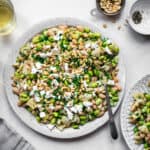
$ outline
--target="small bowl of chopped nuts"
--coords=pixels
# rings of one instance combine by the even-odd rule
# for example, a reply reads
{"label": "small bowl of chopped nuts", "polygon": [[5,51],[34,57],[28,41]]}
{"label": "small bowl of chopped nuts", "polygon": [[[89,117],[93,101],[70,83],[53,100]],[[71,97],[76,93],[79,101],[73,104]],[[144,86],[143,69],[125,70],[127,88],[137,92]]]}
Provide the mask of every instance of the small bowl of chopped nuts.
{"label": "small bowl of chopped nuts", "polygon": [[96,4],[97,8],[92,9],[90,13],[91,13],[92,16],[97,16],[100,14],[98,13],[103,13],[105,15],[110,16],[114,16],[120,14],[120,13],[123,8],[125,4],[125,0],[96,0]]}

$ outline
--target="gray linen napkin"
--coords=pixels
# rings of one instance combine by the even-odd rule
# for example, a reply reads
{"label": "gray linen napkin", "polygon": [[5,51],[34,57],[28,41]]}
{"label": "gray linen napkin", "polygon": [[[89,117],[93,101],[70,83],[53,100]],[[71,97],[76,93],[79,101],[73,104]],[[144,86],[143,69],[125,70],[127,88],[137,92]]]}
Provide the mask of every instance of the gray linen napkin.
{"label": "gray linen napkin", "polygon": [[10,127],[7,124],[5,120],[4,122],[4,120],[0,118],[0,150],[35,150],[28,142],[15,131]]}

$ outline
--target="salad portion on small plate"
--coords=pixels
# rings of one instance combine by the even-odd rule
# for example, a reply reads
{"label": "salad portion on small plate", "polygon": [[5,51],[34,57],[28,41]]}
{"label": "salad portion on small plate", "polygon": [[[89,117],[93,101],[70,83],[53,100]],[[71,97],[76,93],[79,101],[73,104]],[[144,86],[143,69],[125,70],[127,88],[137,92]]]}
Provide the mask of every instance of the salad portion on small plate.
{"label": "salad portion on small plate", "polygon": [[150,75],[148,75],[144,77],[139,81],[138,81],[130,91],[127,98],[123,103],[121,111],[121,126],[123,135],[127,144],[131,150],[149,150],[150,148]]}
{"label": "salad portion on small plate", "polygon": [[11,57],[9,65],[5,68],[4,77],[8,99],[15,112],[26,124],[35,130],[45,135],[57,138],[73,138],[85,135],[95,130],[107,122],[108,118],[107,109],[105,98],[104,82],[108,84],[108,89],[111,100],[111,103],[113,107],[113,113],[117,110],[123,96],[125,81],[125,69],[119,54],[119,47],[109,39],[102,36],[97,28],[90,24],[76,19],[66,18],[57,18],[59,19],[49,20],[40,24],[35,26],[18,41]]}

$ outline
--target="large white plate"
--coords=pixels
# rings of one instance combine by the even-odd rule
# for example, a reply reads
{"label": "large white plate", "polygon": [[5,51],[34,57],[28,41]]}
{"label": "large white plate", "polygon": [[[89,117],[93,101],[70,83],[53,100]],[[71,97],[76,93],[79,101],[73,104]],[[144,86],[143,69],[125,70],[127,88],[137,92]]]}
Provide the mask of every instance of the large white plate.
{"label": "large white plate", "polygon": [[131,150],[144,150],[143,145],[141,145],[135,144],[134,137],[134,133],[133,131],[134,125],[130,124],[129,121],[129,115],[131,106],[134,100],[133,98],[133,94],[137,92],[149,92],[150,94],[150,87],[147,86],[147,85],[150,80],[150,75],[148,75],[144,77],[135,84],[128,94],[126,99],[124,101],[122,105],[120,118],[121,122],[121,127],[124,138],[128,146]]}
{"label": "large white plate", "polygon": [[[51,19],[40,23],[34,26],[27,32],[22,36],[14,46],[11,54],[9,55],[8,62],[5,68],[4,75],[4,81],[6,92],[8,99],[9,102],[11,106],[21,120],[27,125],[31,128],[40,133],[47,136],[55,138],[60,138],[64,139],[75,138],[83,136],[88,134],[94,131],[103,125],[108,121],[108,115],[106,112],[104,116],[86,124],[86,125],[80,127],[80,129],[74,129],[68,128],[61,132],[62,131],[55,130],[51,131],[44,125],[37,123],[34,117],[27,111],[23,108],[18,107],[17,104],[18,98],[17,96],[13,94],[11,84],[12,83],[11,78],[12,73],[13,75],[14,70],[12,66],[13,63],[15,63],[16,57],[18,54],[19,48],[28,41],[37,33],[38,33],[44,29],[47,28],[62,24],[70,25],[72,26],[81,25],[89,27],[92,31],[99,32],[101,31],[96,27],[89,23],[82,21],[78,19],[68,18],[58,18],[54,19]],[[125,85],[125,68],[122,59],[120,59],[119,67],[120,69],[119,75],[120,81],[120,83],[123,89],[121,93],[120,94],[120,98],[118,104],[113,108],[113,112],[115,113],[119,107],[120,104],[123,97]]]}

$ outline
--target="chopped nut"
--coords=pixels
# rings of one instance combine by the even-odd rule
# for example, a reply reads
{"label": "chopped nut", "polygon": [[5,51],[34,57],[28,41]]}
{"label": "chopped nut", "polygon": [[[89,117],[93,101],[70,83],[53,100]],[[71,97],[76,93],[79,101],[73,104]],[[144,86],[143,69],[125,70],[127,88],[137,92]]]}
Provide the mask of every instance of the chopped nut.
{"label": "chopped nut", "polygon": [[100,2],[100,6],[105,12],[110,13],[114,13],[120,10],[121,8],[121,0],[101,0]]}
{"label": "chopped nut", "polygon": [[107,28],[107,24],[103,24],[103,28]]}
{"label": "chopped nut", "polygon": [[62,106],[60,105],[56,105],[55,110],[56,111],[63,109],[62,108]]}
{"label": "chopped nut", "polygon": [[118,28],[119,31],[121,29],[121,25],[119,25]]}
{"label": "chopped nut", "polygon": [[14,87],[13,88],[13,93],[17,95],[19,95],[20,92],[19,92],[18,88]]}

